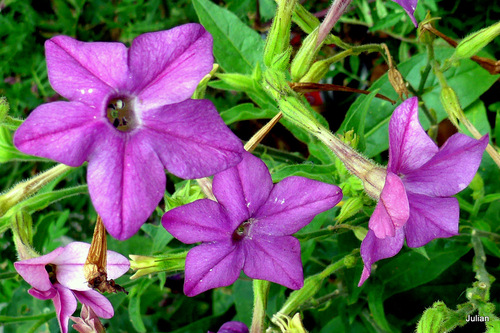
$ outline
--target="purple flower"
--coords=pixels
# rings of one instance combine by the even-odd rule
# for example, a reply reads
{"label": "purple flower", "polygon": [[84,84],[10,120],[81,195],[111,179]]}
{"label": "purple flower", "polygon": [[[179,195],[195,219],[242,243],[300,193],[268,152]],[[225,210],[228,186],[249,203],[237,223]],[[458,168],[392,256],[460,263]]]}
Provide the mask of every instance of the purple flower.
{"label": "purple flower", "polygon": [[458,133],[449,138],[440,149],[425,132],[418,121],[418,99],[414,97],[404,102],[394,111],[389,124],[389,160],[385,182],[377,205],[369,221],[369,230],[361,246],[361,253],[364,263],[364,268],[359,285],[360,287],[369,276],[373,262],[396,255],[401,249],[406,238],[407,246],[414,248],[423,246],[435,238],[445,238],[458,234],[459,212],[458,200],[452,196],[467,187],[476,173],[488,141],[487,135],[479,140]]}
{"label": "purple flower", "polygon": [[[21,261],[14,263],[15,269],[32,287],[28,292],[33,296],[43,300],[52,299],[54,304],[61,331],[65,333],[68,331],[68,319],[75,311],[77,307],[77,299],[83,304],[88,306],[100,317],[108,319],[114,315],[113,307],[107,298],[89,287],[84,275],[83,269],[90,246],[90,244],[78,242],[73,242],[64,247],[60,247],[48,254],[38,257]],[[107,258],[107,274],[109,279],[116,279],[128,271],[130,265],[128,260],[120,254],[112,251],[108,251]]]}
{"label": "purple flower", "polygon": [[418,22],[416,20],[414,16],[414,14],[418,1],[419,0],[392,0],[402,6],[403,8],[407,13],[416,27],[418,26]]}
{"label": "purple flower", "polygon": [[[248,327],[243,323],[242,322],[234,321],[229,321],[231,322],[227,322],[221,326],[217,333],[249,333]],[[208,333],[213,333],[209,331]]]}
{"label": "purple flower", "polygon": [[17,148],[26,153],[52,159],[70,166],[78,166],[88,160],[87,178],[91,200],[112,237],[123,240],[133,236],[153,211],[164,194],[166,180],[164,169],[182,178],[197,178],[210,175],[235,165],[240,161],[243,148],[239,139],[226,127],[212,103],[207,100],[195,100],[189,99],[200,80],[213,68],[212,36],[200,24],[187,24],[170,30],[144,34],[136,38],[129,49],[122,43],[83,43],[66,36],[53,37],[45,43],[49,79],[53,88],[71,102],[56,102],[44,104],[35,109],[15,134],[14,141]]}
{"label": "purple flower", "polygon": [[242,269],[249,278],[271,281],[293,289],[299,289],[304,284],[299,241],[291,235],[306,225],[319,213],[334,207],[342,198],[341,190],[336,186],[300,177],[290,176],[274,186],[268,170],[263,162],[249,153],[245,153],[242,162],[236,166],[215,175],[213,181],[213,192],[218,202],[207,199],[202,199],[169,211],[162,217],[162,224],[169,232],[181,241],[189,244],[199,242],[204,242],[189,251],[186,259],[184,291],[187,296],[194,296],[209,289],[230,285],[238,278]]}

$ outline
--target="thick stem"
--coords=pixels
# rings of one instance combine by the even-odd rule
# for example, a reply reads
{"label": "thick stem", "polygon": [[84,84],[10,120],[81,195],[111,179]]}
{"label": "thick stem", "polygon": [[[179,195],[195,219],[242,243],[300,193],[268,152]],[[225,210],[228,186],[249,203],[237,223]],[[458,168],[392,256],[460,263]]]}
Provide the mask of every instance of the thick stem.
{"label": "thick stem", "polygon": [[269,281],[253,279],[254,303],[254,307],[253,312],[252,323],[250,333],[263,333],[265,328],[264,322],[265,322],[267,302],[269,291],[270,285]]}

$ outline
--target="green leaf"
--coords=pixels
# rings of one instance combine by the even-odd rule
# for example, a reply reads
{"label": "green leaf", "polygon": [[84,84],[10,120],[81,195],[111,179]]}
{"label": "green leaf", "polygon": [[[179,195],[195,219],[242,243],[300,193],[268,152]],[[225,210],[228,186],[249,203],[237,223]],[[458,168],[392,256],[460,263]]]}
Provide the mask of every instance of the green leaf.
{"label": "green leaf", "polygon": [[147,332],[142,319],[140,306],[141,302],[141,296],[154,281],[155,280],[149,279],[142,279],[140,283],[136,285],[131,289],[129,297],[130,298],[129,303],[128,309],[130,320],[134,328],[138,332]]}
{"label": "green leaf", "polygon": [[234,14],[208,0],[193,0],[194,7],[202,25],[211,33],[214,39],[214,54],[217,61],[223,70],[227,72],[236,72],[244,74],[251,74],[255,66],[262,61],[262,56],[265,42],[258,33],[246,25]]}
{"label": "green leaf", "polygon": [[151,250],[151,254],[153,254],[165,250],[166,245],[174,238],[162,225],[158,226],[151,224],[145,224],[140,228],[149,235],[153,240],[153,246]]}
{"label": "green leaf", "polygon": [[[460,66],[451,69],[444,73],[449,85],[455,90],[460,100],[461,106],[465,109],[475,101],[499,79],[500,75],[491,75],[473,61],[467,59],[460,62]],[[376,155],[388,148],[388,124],[395,107],[387,101],[373,98],[365,118],[365,135],[366,145],[365,154],[371,157]],[[447,115],[442,106],[439,98],[441,89],[436,77],[431,73],[426,83],[422,98],[428,108],[433,108],[437,113],[438,121],[445,119]],[[399,65],[398,68],[405,79],[414,87],[418,87],[421,77],[421,70],[426,66],[427,56],[424,52],[414,56],[409,60]],[[386,73],[369,88],[370,92],[380,88],[379,93],[397,101],[398,97],[388,80]],[[364,101],[359,97],[351,106],[345,119],[338,132],[348,130],[346,120],[354,118],[360,120],[360,115],[354,115],[358,110],[359,104]],[[454,53],[452,48],[436,48],[435,53],[437,60],[441,61]],[[429,121],[421,115],[420,120],[424,128],[429,128]],[[351,128],[354,124],[348,123]]]}
{"label": "green leaf", "polygon": [[243,103],[235,106],[227,110],[221,112],[220,115],[224,121],[228,125],[240,121],[244,120],[259,119],[269,119],[275,116],[278,110],[268,109],[264,109],[256,107],[251,103]]}
{"label": "green leaf", "polygon": [[375,288],[370,291],[368,295],[368,305],[371,313],[376,323],[382,328],[384,332],[393,332],[393,331],[388,322],[386,318],[383,303],[383,297],[384,289],[379,287],[380,288]]}

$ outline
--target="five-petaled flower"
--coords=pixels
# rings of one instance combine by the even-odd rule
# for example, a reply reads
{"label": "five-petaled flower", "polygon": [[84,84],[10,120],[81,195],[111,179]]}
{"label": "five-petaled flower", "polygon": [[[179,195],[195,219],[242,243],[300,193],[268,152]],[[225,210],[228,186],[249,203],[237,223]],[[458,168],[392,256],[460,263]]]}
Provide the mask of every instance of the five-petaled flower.
{"label": "five-petaled flower", "polygon": [[52,159],[70,166],[78,166],[88,160],[87,178],[91,200],[112,237],[123,240],[133,236],[154,210],[164,194],[166,179],[164,169],[181,178],[197,178],[211,175],[235,165],[240,161],[243,147],[240,141],[227,127],[210,101],[190,99],[200,80],[213,68],[212,36],[200,24],[187,24],[170,30],[144,34],[134,39],[129,50],[123,43],[81,42],[66,36],[56,36],[45,43],[49,81],[55,90],[70,101],[48,103],[37,107],[15,133],[14,141],[17,148],[26,153]]}
{"label": "five-petaled flower", "polygon": [[[38,257],[24,260],[14,263],[15,269],[32,287],[28,292],[33,296],[43,300],[52,299],[54,304],[61,331],[65,333],[68,331],[68,319],[75,311],[77,307],[77,299],[91,308],[99,317],[108,319],[114,315],[113,307],[106,297],[90,288],[85,278],[83,269],[90,246],[90,244],[78,242],[73,242],[64,247],[60,247],[45,255]],[[120,254],[112,251],[108,251],[107,258],[107,274],[109,279],[116,279],[128,271],[130,265],[128,260]]]}
{"label": "five-petaled flower", "polygon": [[259,159],[248,153],[244,153],[242,161],[236,166],[215,175],[213,181],[213,192],[218,202],[207,199],[202,199],[169,211],[162,217],[162,224],[169,232],[181,241],[189,244],[203,241],[202,244],[190,250],[186,258],[184,291],[187,296],[194,296],[209,289],[230,285],[238,278],[242,269],[249,278],[265,280],[281,284],[292,289],[299,289],[304,284],[299,241],[291,235],[306,225],[318,214],[335,206],[342,198],[342,191],[336,186],[297,176],[289,177],[274,185],[266,165]]}
{"label": "five-petaled flower", "polygon": [[389,161],[384,185],[378,202],[369,222],[369,230],[361,246],[361,255],[364,262],[364,268],[359,285],[363,284],[370,274],[372,263],[396,255],[402,248],[405,238],[408,246],[413,248],[422,246],[436,238],[445,238],[458,234],[459,214],[458,200],[452,196],[467,187],[476,173],[488,141],[487,135],[477,141],[463,134],[458,133],[449,138],[440,149],[425,132],[418,121],[418,99],[414,97],[404,102],[394,112],[389,123]]}

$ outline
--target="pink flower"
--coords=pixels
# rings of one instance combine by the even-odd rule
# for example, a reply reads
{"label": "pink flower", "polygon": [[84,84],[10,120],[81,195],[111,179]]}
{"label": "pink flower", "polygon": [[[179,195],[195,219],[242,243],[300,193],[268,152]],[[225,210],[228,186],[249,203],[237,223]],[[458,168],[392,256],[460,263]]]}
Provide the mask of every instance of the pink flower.
{"label": "pink flower", "polygon": [[213,68],[212,36],[200,24],[187,24],[170,30],[144,34],[134,40],[130,48],[121,43],[81,42],[66,36],[56,36],[45,43],[49,80],[55,91],[71,101],[47,103],[37,107],[15,133],[14,142],[17,148],[25,153],[48,158],[72,166],[78,166],[88,160],[87,180],[92,201],[106,228],[113,237],[123,240],[135,234],[153,211],[163,196],[166,183],[164,168],[180,178],[197,178],[213,174],[239,163],[243,149],[241,142],[225,125],[211,101],[190,99],[201,79]]}
{"label": "pink flower", "polygon": [[389,124],[389,160],[385,182],[378,202],[369,222],[369,230],[361,246],[361,255],[364,262],[364,268],[359,285],[361,286],[370,275],[372,263],[395,255],[402,249],[405,238],[408,246],[413,248],[423,246],[435,238],[445,238],[458,234],[459,214],[458,200],[452,196],[466,188],[474,176],[479,166],[484,151],[488,143],[488,135],[476,140],[458,133],[449,138],[440,149],[425,132],[418,121],[418,100],[415,96],[404,102],[394,111]]}
{"label": "pink flower", "polygon": [[209,289],[230,285],[236,281],[242,269],[249,278],[265,280],[281,284],[292,289],[300,289],[303,285],[303,275],[299,241],[291,235],[307,225],[316,215],[333,207],[342,199],[342,193],[339,187],[302,177],[289,177],[276,184],[272,183],[271,176],[265,164],[258,158],[246,152],[242,161],[236,166],[215,175],[213,181],[213,192],[218,202],[207,199],[203,199],[168,211],[162,218],[162,224],[168,231],[182,242],[190,244],[198,242],[202,244],[190,250],[186,257],[184,291],[187,296],[194,296]]}
{"label": "pink flower", "polygon": [[[38,257],[21,261],[14,263],[15,269],[32,287],[28,292],[33,296],[43,300],[52,299],[54,304],[61,331],[65,333],[68,331],[68,319],[75,311],[77,307],[77,298],[81,303],[90,307],[99,317],[107,319],[113,317],[114,313],[113,307],[106,297],[90,288],[85,278],[83,269],[90,246],[90,244],[79,242],[73,242],[64,247],[60,247],[48,254]],[[107,274],[109,279],[115,279],[127,272],[130,266],[129,261],[119,253],[108,251],[107,262]]]}

